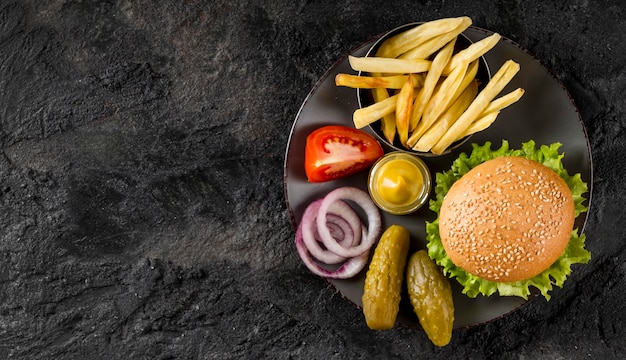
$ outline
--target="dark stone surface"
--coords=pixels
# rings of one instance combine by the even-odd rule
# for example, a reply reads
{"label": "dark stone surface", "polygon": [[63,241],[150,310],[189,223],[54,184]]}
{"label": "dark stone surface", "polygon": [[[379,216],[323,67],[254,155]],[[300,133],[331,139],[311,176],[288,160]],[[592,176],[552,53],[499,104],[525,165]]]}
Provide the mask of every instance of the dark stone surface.
{"label": "dark stone surface", "polygon": [[[626,8],[621,1],[495,1],[323,1],[111,1],[1,0],[0,7],[0,271],[0,359],[353,359],[412,358],[617,359],[626,356],[626,291],[624,187],[625,130],[626,44],[622,26]],[[488,324],[455,332],[450,346],[436,349],[419,330],[400,328],[381,333],[368,330],[360,313],[304,268],[294,251],[292,231],[283,197],[283,159],[291,125],[302,101],[323,72],[347,51],[368,38],[403,23],[460,15],[469,15],[477,26],[496,31],[526,47],[553,71],[573,95],[589,133],[594,163],[594,199],[586,231],[593,258],[589,265],[577,267],[563,289],[554,290],[551,302],[535,301],[511,315]]]}

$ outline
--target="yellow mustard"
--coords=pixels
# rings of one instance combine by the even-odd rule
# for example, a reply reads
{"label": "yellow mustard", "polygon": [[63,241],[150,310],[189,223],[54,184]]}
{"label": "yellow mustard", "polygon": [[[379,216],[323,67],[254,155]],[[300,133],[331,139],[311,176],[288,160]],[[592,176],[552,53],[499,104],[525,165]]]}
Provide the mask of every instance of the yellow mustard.
{"label": "yellow mustard", "polygon": [[423,188],[423,179],[419,168],[413,163],[403,159],[395,159],[383,164],[379,170],[376,180],[378,182],[377,189],[382,199],[389,203],[399,206],[412,203],[420,194]]}
{"label": "yellow mustard", "polygon": [[428,199],[431,186],[431,180],[430,173],[425,163],[418,157],[407,153],[398,151],[387,154],[377,161],[371,168],[368,181],[368,189],[371,197],[378,206],[383,210],[390,213],[400,215],[411,213],[421,207]]}

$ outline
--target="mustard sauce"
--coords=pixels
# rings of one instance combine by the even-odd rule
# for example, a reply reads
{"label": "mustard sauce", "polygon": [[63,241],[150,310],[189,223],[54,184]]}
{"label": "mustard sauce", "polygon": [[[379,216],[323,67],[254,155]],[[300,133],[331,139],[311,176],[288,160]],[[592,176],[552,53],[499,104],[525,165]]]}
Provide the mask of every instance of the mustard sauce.
{"label": "mustard sauce", "polygon": [[368,187],[371,197],[376,204],[383,210],[390,213],[399,215],[411,213],[423,205],[428,199],[431,183],[430,173],[424,162],[416,156],[402,152],[393,152],[386,155],[380,159],[373,165],[369,176]]}
{"label": "mustard sauce", "polygon": [[399,206],[406,205],[414,202],[421,192],[423,188],[423,180],[420,170],[415,164],[403,159],[397,159],[384,163],[380,169],[376,179],[378,192],[382,199],[391,204]]}

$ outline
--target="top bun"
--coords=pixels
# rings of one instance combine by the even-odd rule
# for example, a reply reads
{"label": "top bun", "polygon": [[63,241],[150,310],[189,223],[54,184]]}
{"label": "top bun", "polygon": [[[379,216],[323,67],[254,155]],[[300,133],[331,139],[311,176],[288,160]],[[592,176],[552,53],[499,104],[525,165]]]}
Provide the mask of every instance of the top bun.
{"label": "top bun", "polygon": [[439,216],[439,231],[445,251],[455,265],[476,276],[495,282],[512,282],[532,278],[551,266],[564,251],[569,241],[575,218],[574,203],[570,189],[559,175],[543,164],[522,157],[508,156],[493,159],[478,165],[453,184],[443,200]]}

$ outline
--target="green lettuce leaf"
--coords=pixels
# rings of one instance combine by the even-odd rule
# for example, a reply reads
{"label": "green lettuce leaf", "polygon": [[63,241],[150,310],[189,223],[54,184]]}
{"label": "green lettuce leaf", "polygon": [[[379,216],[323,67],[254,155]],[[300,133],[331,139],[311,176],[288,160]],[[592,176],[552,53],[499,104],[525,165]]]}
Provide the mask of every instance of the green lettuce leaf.
{"label": "green lettuce leaf", "polygon": [[[585,249],[585,234],[579,234],[578,229],[574,229],[571,233],[570,240],[564,252],[553,265],[535,277],[526,280],[514,282],[494,282],[483,279],[467,272],[453,263],[448,257],[442,244],[439,232],[439,217],[433,221],[426,224],[428,254],[436,263],[442,267],[445,275],[451,278],[455,278],[464,287],[463,293],[473,298],[480,294],[489,296],[497,292],[503,296],[517,296],[527,299],[531,292],[531,287],[537,288],[546,299],[550,299],[550,292],[554,285],[562,287],[564,282],[571,272],[571,264],[586,264],[591,258],[590,252]],[[563,154],[558,153],[561,143],[554,143],[548,146],[544,145],[537,148],[535,142],[531,140],[522,144],[521,149],[510,149],[508,141],[503,140],[500,149],[491,150],[491,143],[487,142],[481,146],[473,143],[470,155],[463,153],[453,162],[451,169],[441,173],[437,173],[435,179],[435,189],[436,197],[430,201],[429,208],[439,215],[443,199],[452,185],[456,181],[476,166],[488,160],[504,156],[521,156],[541,163],[552,169],[566,182],[572,193],[575,205],[575,216],[588,211],[583,203],[585,199],[584,195],[588,190],[587,184],[581,180],[580,173],[570,176],[562,163]]]}

